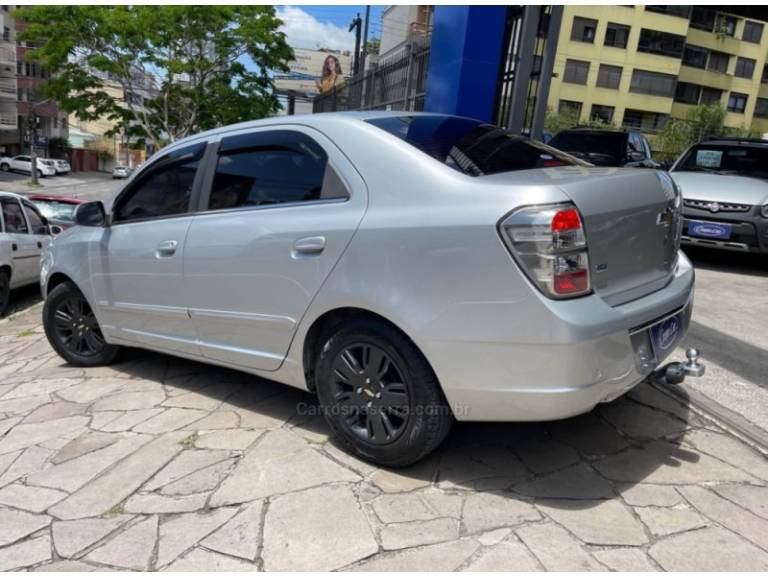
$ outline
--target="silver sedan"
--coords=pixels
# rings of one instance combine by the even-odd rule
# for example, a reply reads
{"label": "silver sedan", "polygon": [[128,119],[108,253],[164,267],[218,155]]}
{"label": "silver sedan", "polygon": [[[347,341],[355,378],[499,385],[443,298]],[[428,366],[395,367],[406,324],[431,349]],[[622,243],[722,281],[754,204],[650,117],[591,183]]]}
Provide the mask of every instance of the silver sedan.
{"label": "silver sedan", "polygon": [[113,361],[121,346],[142,347],[249,372],[318,394],[320,410],[343,444],[356,455],[392,467],[418,461],[440,444],[454,420],[524,421],[559,419],[583,413],[628,391],[658,367],[686,332],[692,308],[694,273],[690,263],[680,251],[681,198],[672,180],[661,172],[592,167],[559,151],[473,119],[439,115],[402,113],[353,113],[282,117],[231,126],[192,136],[159,152],[120,191],[109,214],[99,202],[78,207],[78,225],[58,236],[43,260],[44,323],[51,345],[68,363],[93,367]]}

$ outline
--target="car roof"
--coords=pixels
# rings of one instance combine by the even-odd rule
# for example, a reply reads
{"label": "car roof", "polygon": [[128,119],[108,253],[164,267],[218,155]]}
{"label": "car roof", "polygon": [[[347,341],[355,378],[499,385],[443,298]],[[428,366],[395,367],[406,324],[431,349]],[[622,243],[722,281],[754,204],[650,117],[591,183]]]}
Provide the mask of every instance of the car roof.
{"label": "car roof", "polygon": [[725,137],[720,137],[718,138],[713,138],[696,143],[699,144],[705,144],[709,145],[713,144],[722,145],[741,145],[764,146],[768,146],[768,140],[763,139],[751,138]]}
{"label": "car roof", "polygon": [[569,132],[596,133],[602,133],[625,134],[630,132],[633,130],[628,130],[624,128],[612,128],[610,127],[602,128],[586,126],[577,126],[565,129],[558,132],[558,133]]}
{"label": "car roof", "polygon": [[291,115],[276,116],[233,124],[198,133],[177,141],[162,150],[167,151],[189,143],[244,129],[266,127],[272,125],[280,125],[291,124],[308,126],[320,129],[323,126],[339,122],[352,123],[374,119],[409,116],[446,117],[461,117],[454,115],[421,112],[401,111],[344,111],[313,114]]}
{"label": "car roof", "polygon": [[10,197],[20,199],[25,198],[25,196],[18,194],[12,192],[0,191],[0,197]]}

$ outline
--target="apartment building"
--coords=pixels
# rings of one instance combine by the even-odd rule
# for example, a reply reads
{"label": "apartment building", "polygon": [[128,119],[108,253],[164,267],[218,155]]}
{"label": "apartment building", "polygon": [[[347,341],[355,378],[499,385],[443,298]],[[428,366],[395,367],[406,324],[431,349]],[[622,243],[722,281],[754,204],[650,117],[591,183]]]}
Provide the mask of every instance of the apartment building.
{"label": "apartment building", "polygon": [[606,6],[568,5],[564,10],[548,101],[550,109],[575,111],[584,122],[593,118],[650,132],[661,130],[670,117],[685,117],[691,107],[700,104],[720,103],[728,110],[725,123],[729,127],[751,127],[761,132],[768,132],[768,72],[765,65],[768,52],[768,31],[764,21],[718,11],[708,7],[679,6]]}
{"label": "apartment building", "polygon": [[15,25],[10,15],[11,6],[3,5],[0,9],[0,23],[3,33],[0,43],[0,148],[16,142],[18,138],[17,93],[16,66]]}

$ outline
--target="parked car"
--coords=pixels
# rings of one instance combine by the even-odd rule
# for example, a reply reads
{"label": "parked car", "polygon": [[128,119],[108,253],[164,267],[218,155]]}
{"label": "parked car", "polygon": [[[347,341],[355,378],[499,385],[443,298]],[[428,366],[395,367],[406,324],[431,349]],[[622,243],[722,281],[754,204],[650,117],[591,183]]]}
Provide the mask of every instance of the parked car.
{"label": "parked car", "polygon": [[697,144],[688,149],[672,167],[670,174],[681,190],[684,198],[684,220],[683,243],[725,250],[768,254],[768,140],[722,138]]}
{"label": "parked car", "polygon": [[0,316],[4,313],[9,305],[11,289],[38,282],[40,275],[41,251],[50,244],[51,231],[46,220],[32,203],[23,196],[6,192],[0,192]]}
{"label": "parked car", "polygon": [[57,159],[45,159],[51,162],[57,174],[68,174],[71,170],[70,164],[67,160]]}
{"label": "parked car", "polygon": [[318,393],[320,409],[344,446],[358,456],[388,466],[403,466],[422,458],[440,444],[454,420],[526,421],[567,418],[619,397],[656,370],[687,330],[692,308],[694,271],[679,249],[681,201],[672,179],[664,172],[595,168],[547,146],[472,119],[430,114],[371,112],[273,118],[222,128],[179,141],[156,154],[117,196],[108,215],[100,201],[78,206],[75,227],[60,235],[43,257],[44,326],[51,345],[68,363],[94,367],[113,361],[121,346],[142,347],[245,371]]}
{"label": "parked car", "polygon": [[586,127],[578,127],[561,131],[549,140],[548,144],[597,166],[660,168],[660,164],[653,159],[651,147],[648,141],[641,132],[633,130],[601,129]]}
{"label": "parked car", "polygon": [[116,165],[112,171],[112,179],[124,178],[128,178],[130,176],[131,172],[130,168],[122,165]]}
{"label": "parked car", "polygon": [[74,225],[74,213],[77,206],[87,201],[77,198],[57,195],[35,194],[28,197],[35,205],[46,219],[50,225],[55,225],[61,228],[62,231],[67,229]]}
{"label": "parked car", "polygon": [[[7,172],[10,171],[20,172],[28,174],[32,173],[31,157],[26,155],[19,155],[12,157],[6,157],[0,158],[0,170]],[[36,164],[39,178],[56,175],[56,170],[54,166],[43,159],[37,157]]]}

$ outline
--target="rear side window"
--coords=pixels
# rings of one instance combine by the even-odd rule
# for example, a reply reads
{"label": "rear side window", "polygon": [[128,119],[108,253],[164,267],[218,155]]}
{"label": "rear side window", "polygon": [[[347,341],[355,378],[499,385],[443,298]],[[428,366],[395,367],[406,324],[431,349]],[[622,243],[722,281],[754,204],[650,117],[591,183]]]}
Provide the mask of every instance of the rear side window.
{"label": "rear side window", "polygon": [[396,136],[435,159],[467,175],[476,176],[546,167],[580,164],[576,160],[548,146],[512,133],[496,126],[469,119],[447,116],[402,116],[369,119],[367,122]]}
{"label": "rear side window", "polygon": [[0,198],[0,205],[2,208],[3,219],[5,224],[5,233],[13,233],[24,234],[28,233],[28,228],[20,205],[18,201],[12,198]]}
{"label": "rear side window", "polygon": [[621,132],[564,131],[557,134],[549,143],[552,146],[590,161],[600,160],[618,162],[626,153],[627,142],[626,135]]}
{"label": "rear side window", "polygon": [[202,143],[172,151],[154,163],[132,185],[117,201],[114,211],[114,221],[128,221],[171,216],[188,212],[195,175],[206,146]]}
{"label": "rear side window", "polygon": [[31,229],[31,233],[37,235],[48,235],[48,229],[42,217],[35,207],[26,202],[23,202],[25,212],[29,221]]}
{"label": "rear side window", "polygon": [[310,137],[303,133],[287,130],[257,132],[223,139],[219,151],[219,156],[210,194],[209,209],[216,210],[313,201],[348,197],[347,190],[329,165],[327,155],[323,148]]}

